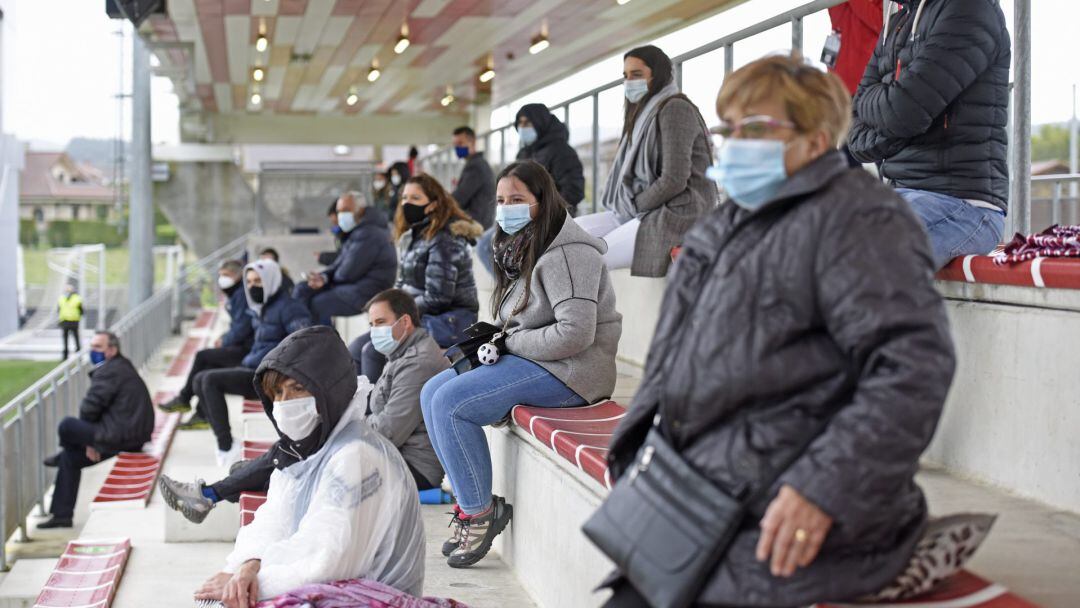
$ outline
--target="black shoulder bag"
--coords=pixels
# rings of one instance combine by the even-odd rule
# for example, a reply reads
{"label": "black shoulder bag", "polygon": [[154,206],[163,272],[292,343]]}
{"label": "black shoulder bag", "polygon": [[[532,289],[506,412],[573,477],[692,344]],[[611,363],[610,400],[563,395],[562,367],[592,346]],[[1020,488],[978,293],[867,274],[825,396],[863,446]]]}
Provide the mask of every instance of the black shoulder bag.
{"label": "black shoulder bag", "polygon": [[607,498],[583,526],[584,534],[615,563],[621,573],[654,608],[685,608],[693,604],[745,522],[749,506],[763,500],[773,485],[824,429],[830,417],[826,417],[782,465],[765,478],[759,489],[748,496],[745,490],[733,493],[723,490],[685,461],[663,436],[658,412],[632,467],[617,481]]}

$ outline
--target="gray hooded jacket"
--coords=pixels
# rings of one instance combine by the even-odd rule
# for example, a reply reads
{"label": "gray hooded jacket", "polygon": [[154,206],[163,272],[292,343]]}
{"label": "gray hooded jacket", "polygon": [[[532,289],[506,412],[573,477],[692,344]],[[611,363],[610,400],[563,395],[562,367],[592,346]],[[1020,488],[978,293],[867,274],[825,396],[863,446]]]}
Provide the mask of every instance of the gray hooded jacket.
{"label": "gray hooded jacket", "polygon": [[[537,363],[590,403],[610,396],[616,383],[616,355],[621,334],[621,315],[616,311],[615,296],[602,256],[608,247],[603,241],[589,235],[572,219],[567,217],[560,232],[537,262],[531,278],[531,297],[522,311],[512,317],[508,327],[507,349],[510,353]],[[498,324],[502,326],[524,296],[524,284],[517,280],[499,305]]]}

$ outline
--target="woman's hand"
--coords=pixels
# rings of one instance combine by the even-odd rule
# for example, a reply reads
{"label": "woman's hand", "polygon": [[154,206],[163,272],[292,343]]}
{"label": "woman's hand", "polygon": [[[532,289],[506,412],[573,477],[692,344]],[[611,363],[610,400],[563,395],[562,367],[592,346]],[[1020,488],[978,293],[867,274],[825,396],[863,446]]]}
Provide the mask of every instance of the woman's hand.
{"label": "woman's hand", "polygon": [[797,568],[805,568],[814,561],[833,523],[831,518],[789,485],[783,485],[775,499],[770,503],[760,524],[762,530],[756,552],[757,560],[763,562],[771,558],[771,571],[774,576],[791,577]]}
{"label": "woman's hand", "polygon": [[254,607],[258,600],[258,588],[257,575],[261,565],[260,560],[249,560],[242,565],[226,584],[221,601],[228,608],[249,608]]}
{"label": "woman's hand", "polygon": [[220,572],[209,579],[195,592],[194,597],[197,600],[221,600],[226,585],[233,575],[225,572]]}

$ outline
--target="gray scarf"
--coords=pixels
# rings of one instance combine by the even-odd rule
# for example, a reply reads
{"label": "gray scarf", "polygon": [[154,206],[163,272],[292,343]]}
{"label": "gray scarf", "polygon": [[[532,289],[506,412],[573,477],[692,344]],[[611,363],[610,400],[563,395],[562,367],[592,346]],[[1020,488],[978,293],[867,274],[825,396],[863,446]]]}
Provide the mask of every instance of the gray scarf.
{"label": "gray scarf", "polygon": [[621,223],[625,223],[637,217],[638,213],[634,201],[635,197],[660,177],[660,152],[658,133],[658,109],[663,101],[679,93],[678,87],[674,80],[655,94],[638,113],[629,142],[624,135],[620,141],[602,198],[604,208],[614,213]]}

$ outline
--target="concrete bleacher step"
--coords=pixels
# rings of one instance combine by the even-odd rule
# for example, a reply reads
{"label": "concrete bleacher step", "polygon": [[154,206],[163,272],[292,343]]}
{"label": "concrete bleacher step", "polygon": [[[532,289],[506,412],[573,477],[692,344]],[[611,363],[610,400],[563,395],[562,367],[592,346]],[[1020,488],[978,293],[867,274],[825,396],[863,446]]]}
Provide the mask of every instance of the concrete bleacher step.
{"label": "concrete bleacher step", "polygon": [[50,576],[58,560],[54,557],[45,559],[20,559],[16,561],[0,584],[0,608],[31,608]]}

